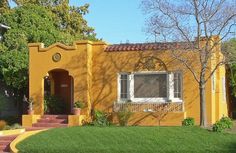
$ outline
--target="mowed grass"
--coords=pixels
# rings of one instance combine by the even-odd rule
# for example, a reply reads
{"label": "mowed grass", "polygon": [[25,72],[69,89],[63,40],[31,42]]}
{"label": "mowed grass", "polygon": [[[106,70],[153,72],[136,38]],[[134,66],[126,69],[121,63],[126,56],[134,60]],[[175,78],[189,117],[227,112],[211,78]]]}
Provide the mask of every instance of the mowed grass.
{"label": "mowed grass", "polygon": [[20,152],[29,153],[173,153],[189,153],[193,152],[200,153],[206,153],[210,152],[215,153],[236,153],[236,134],[222,133],[214,133],[198,127],[74,127],[70,128],[61,128],[49,130],[30,137],[19,143],[17,146]]}

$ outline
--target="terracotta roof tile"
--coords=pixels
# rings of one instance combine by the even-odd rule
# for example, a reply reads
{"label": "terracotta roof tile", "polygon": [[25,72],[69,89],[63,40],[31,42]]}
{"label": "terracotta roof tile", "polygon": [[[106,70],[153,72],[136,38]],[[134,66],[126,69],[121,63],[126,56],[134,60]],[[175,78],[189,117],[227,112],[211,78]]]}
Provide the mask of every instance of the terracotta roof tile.
{"label": "terracotta roof tile", "polygon": [[146,43],[126,44],[115,44],[107,46],[105,49],[106,52],[119,51],[138,51],[155,50],[165,50],[176,49],[176,50],[180,49],[184,49],[184,50],[192,48],[192,47],[194,43],[180,42],[169,42],[165,43]]}

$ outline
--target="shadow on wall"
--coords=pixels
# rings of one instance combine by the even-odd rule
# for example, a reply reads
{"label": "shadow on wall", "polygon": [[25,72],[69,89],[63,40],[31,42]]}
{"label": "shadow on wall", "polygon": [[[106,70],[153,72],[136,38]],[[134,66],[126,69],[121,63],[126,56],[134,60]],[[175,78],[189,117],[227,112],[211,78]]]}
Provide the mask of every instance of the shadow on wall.
{"label": "shadow on wall", "polygon": [[[160,51],[136,51],[131,53],[125,52],[107,52],[102,51],[98,52],[95,52],[93,56],[92,75],[92,93],[91,106],[92,110],[97,109],[108,112],[113,112],[113,104],[117,99],[117,74],[120,72],[150,71],[168,71],[178,70],[182,71],[184,75],[189,72],[173,57]],[[69,63],[65,66],[67,70],[71,70],[79,72],[74,76],[74,79],[80,78],[87,75],[87,71],[81,70],[72,63],[76,62],[80,62],[78,56],[74,56]],[[74,84],[74,93],[85,93],[88,91],[87,86],[81,86],[81,84]],[[193,96],[187,100],[190,101],[187,106],[185,105],[187,109],[194,107],[199,104],[193,104],[198,95],[193,94]],[[141,119],[143,120],[151,115],[163,119],[167,114],[157,116],[157,115],[151,113]],[[87,63],[81,63],[81,67],[87,67]],[[185,88],[183,92],[188,91],[189,94],[189,89]],[[195,87],[190,89],[193,91],[196,91]],[[191,82],[193,79],[191,77]]]}

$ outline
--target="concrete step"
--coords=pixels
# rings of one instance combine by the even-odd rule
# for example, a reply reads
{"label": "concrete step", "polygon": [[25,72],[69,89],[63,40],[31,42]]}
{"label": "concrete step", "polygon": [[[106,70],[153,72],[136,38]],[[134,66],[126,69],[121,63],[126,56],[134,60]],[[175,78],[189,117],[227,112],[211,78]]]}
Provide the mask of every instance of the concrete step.
{"label": "concrete step", "polygon": [[66,123],[64,124],[68,123],[68,120],[66,119],[54,119],[46,118],[42,118],[38,120],[38,123]]}
{"label": "concrete step", "polygon": [[10,151],[10,150],[9,146],[5,147],[0,147],[0,153],[9,153]]}
{"label": "concrete step", "polygon": [[11,143],[11,141],[1,140],[0,141],[0,146],[3,145],[7,145]]}
{"label": "concrete step", "polygon": [[1,137],[0,135],[0,140],[3,141],[11,141],[15,139],[18,135],[13,135],[11,136],[5,136]]}
{"label": "concrete step", "polygon": [[51,127],[28,127],[27,126],[26,131],[33,131],[38,130],[49,129]]}
{"label": "concrete step", "polygon": [[33,127],[48,127],[46,128],[51,127],[53,128],[58,127],[67,127],[68,125],[69,124],[55,123],[37,123],[33,124]]}
{"label": "concrete step", "polygon": [[68,119],[68,115],[44,115],[40,118],[43,119]]}
{"label": "concrete step", "polygon": [[1,153],[4,152],[10,152],[9,144],[10,146],[10,143],[19,135],[11,135],[13,136],[8,136],[0,137],[0,151]]}

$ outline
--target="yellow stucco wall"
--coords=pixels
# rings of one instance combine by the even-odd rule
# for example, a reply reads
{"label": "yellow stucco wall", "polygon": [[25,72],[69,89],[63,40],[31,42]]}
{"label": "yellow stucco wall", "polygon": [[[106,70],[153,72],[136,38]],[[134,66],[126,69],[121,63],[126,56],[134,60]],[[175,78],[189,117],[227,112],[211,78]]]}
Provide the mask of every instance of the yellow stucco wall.
{"label": "yellow stucco wall", "polygon": [[[183,92],[184,112],[174,112],[170,113],[161,121],[161,125],[181,125],[182,120],[187,117],[194,117],[198,125],[199,123],[199,106],[199,92],[198,85],[190,71],[171,56],[171,51],[133,51],[111,52],[105,52],[104,48],[108,45],[103,42],[77,41],[71,46],[67,46],[57,43],[45,49],[41,44],[29,44],[30,54],[29,78],[30,84],[29,95],[34,99],[35,103],[34,109],[36,114],[43,115],[43,79],[50,70],[59,69],[67,70],[74,80],[74,101],[81,100],[87,102],[86,110],[83,110],[89,119],[90,109],[91,107],[108,112],[112,112],[114,102],[117,101],[118,95],[117,96],[118,90],[117,79],[118,73],[123,72],[146,71],[141,69],[137,70],[136,64],[145,57],[151,56],[159,58],[166,64],[168,71],[181,71],[183,74]],[[225,75],[225,69],[222,65],[216,72],[216,88],[214,92],[212,92],[212,78],[207,82],[206,87],[207,117],[209,124],[213,123],[223,115],[227,116],[227,103],[222,101],[222,79]],[[141,112],[133,114],[130,124],[138,123],[138,125],[158,125],[157,120],[150,115]],[[52,57],[56,53],[61,53],[61,60],[58,62],[53,62]],[[193,57],[193,65],[197,66],[199,64],[197,59]],[[219,52],[219,48],[216,48],[216,57],[222,56]],[[210,63],[212,67],[216,59],[215,57]],[[148,116],[144,118],[142,121],[142,116]],[[188,56],[187,51],[185,56]]]}

